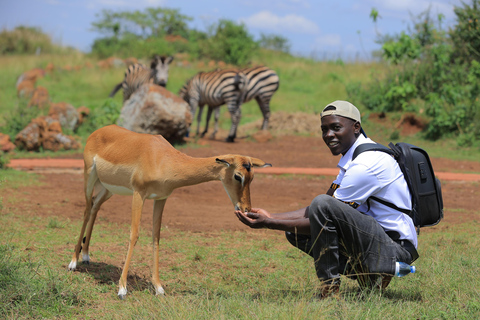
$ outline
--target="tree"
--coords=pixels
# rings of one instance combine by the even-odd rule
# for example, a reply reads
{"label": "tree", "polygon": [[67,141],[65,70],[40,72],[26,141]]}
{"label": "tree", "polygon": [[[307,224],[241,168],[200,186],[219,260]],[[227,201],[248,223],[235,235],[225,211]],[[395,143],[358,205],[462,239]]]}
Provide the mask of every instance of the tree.
{"label": "tree", "polygon": [[472,4],[470,5],[463,3],[463,7],[455,7],[454,11],[457,17],[457,23],[453,29],[451,29],[449,33],[455,48],[455,57],[463,61],[471,62],[473,60],[480,61],[480,0],[472,0]]}
{"label": "tree", "polygon": [[288,53],[290,52],[290,48],[291,46],[288,39],[280,35],[273,34],[269,35],[266,35],[262,33],[260,37],[259,43],[260,47],[267,49]]}
{"label": "tree", "polygon": [[101,13],[96,15],[98,19],[92,23],[92,29],[103,34],[117,38],[121,38],[127,34],[134,34],[143,38],[154,37],[162,37],[166,35],[180,35],[184,37],[188,36],[188,31],[187,22],[194,20],[191,17],[180,14],[178,9],[156,8],[147,8],[144,12],[138,11],[131,12],[125,11],[120,11],[116,12],[104,9]]}
{"label": "tree", "polygon": [[213,59],[218,60],[222,60],[230,64],[241,65],[245,64],[249,61],[252,54],[258,47],[252,36],[248,32],[244,24],[237,24],[229,20],[221,19],[219,23],[210,27],[211,37],[207,40],[208,46],[206,49],[206,54]]}

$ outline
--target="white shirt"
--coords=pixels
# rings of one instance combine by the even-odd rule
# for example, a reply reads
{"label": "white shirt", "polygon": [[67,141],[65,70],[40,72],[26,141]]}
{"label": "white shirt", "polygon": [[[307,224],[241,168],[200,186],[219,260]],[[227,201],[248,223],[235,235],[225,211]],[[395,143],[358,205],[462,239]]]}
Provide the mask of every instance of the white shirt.
{"label": "white shirt", "polygon": [[341,169],[334,183],[341,186],[334,191],[334,197],[342,201],[349,202],[356,202],[359,206],[357,210],[376,219],[385,231],[397,231],[400,235],[400,239],[405,239],[410,241],[417,247],[418,243],[414,224],[412,220],[408,215],[384,205],[372,199],[369,201],[370,207],[368,207],[367,198],[373,196],[394,204],[398,207],[410,210],[412,209],[411,196],[407,184],[399,166],[395,159],[390,155],[381,151],[371,151],[362,153],[352,162],[352,158],[355,148],[359,145],[365,143],[375,143],[370,139],[360,135],[356,141],[346,154],[342,156],[337,166]]}

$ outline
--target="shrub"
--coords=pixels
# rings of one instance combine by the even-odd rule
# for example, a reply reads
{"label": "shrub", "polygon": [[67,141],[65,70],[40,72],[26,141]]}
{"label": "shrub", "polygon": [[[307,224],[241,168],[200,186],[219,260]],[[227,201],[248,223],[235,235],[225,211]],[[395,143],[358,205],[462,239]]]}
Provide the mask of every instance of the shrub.
{"label": "shrub", "polygon": [[236,24],[229,20],[220,20],[218,24],[211,27],[212,35],[206,42],[207,45],[204,50],[205,54],[212,59],[217,60],[221,60],[234,65],[242,65],[247,63],[251,59],[252,55],[258,48],[258,46],[251,35],[247,32],[246,27],[242,24]]}
{"label": "shrub", "polygon": [[[477,50],[478,32],[473,36],[466,26],[474,27],[479,12],[474,12],[479,0],[474,0],[471,7],[465,4],[463,8],[455,8],[459,25],[449,34],[441,29],[442,15],[438,15],[437,24],[430,17],[429,9],[419,16],[419,22],[414,23],[414,30],[410,35],[403,32],[398,37],[386,37],[387,41],[382,45],[383,57],[389,64],[388,72],[381,77],[373,77],[371,82],[367,84],[354,83],[347,86],[347,93],[352,101],[360,101],[369,109],[377,112],[396,111],[417,111],[417,105],[424,106],[425,113],[431,119],[425,131],[426,137],[435,140],[447,135],[458,135],[458,143],[465,145],[479,137],[480,127],[480,104],[479,100],[480,88],[480,64],[472,52]],[[459,42],[472,50],[466,54],[464,48],[458,49]]]}

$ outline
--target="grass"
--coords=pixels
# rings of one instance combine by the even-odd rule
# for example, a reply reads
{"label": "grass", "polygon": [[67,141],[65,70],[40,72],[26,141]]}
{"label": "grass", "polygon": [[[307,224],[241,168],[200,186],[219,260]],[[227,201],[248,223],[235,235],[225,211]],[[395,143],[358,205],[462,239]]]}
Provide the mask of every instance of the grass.
{"label": "grass", "polygon": [[[16,109],[27,103],[17,97],[15,83],[19,75],[32,68],[43,68],[50,62],[54,63],[56,71],[38,80],[36,84],[46,87],[53,102],[68,102],[75,107],[86,106],[94,113],[96,109],[105,104],[114,85],[122,80],[125,68],[100,69],[91,58],[79,54],[73,55],[7,56],[0,56],[0,67],[3,71],[0,75],[0,129]],[[375,63],[363,63],[349,64],[329,62],[316,62],[311,60],[268,51],[264,51],[252,60],[252,64],[264,64],[277,71],[281,80],[279,89],[271,101],[272,112],[279,111],[292,112],[319,113],[326,104],[335,100],[348,98],[345,88],[346,84],[352,81],[368,81],[371,73],[382,73],[383,65]],[[457,160],[461,159],[475,161],[480,160],[480,148],[458,147],[454,139],[445,139],[437,141],[425,141],[420,134],[409,137],[401,137],[393,126],[389,123],[382,125],[368,119],[369,113],[364,105],[357,106],[365,117],[363,124],[368,134],[381,143],[387,143],[391,141],[403,141],[413,143],[424,147],[432,157],[445,157]],[[167,88],[176,94],[186,80],[200,71],[208,71],[208,67],[199,68],[194,61],[189,67],[177,65],[175,59],[170,68],[169,82]],[[263,116],[256,102],[252,101],[243,105],[241,124],[245,124],[259,119]],[[220,127],[225,130],[230,129],[231,121],[227,108],[221,108]],[[87,130],[80,130],[77,134],[83,143],[91,132]],[[122,104],[122,93],[118,92],[112,101],[120,107]],[[65,70],[66,66],[84,66],[79,70]],[[27,153],[20,153],[13,157],[33,157]],[[400,116],[393,114],[390,118],[399,120]],[[40,156],[52,156],[51,154],[39,153]],[[205,110],[203,120],[207,116]]]}
{"label": "grass", "polygon": [[[55,318],[117,319],[148,318],[189,319],[380,319],[474,319],[480,317],[479,281],[480,241],[478,235],[479,220],[439,229],[433,228],[419,235],[421,259],[416,262],[417,274],[394,280],[385,292],[361,292],[355,282],[344,279],[339,299],[331,298],[320,301],[314,298],[319,285],[310,258],[288,245],[281,233],[264,231],[240,232],[189,233],[166,229],[162,231],[161,250],[161,279],[168,294],[164,297],[156,297],[150,284],[151,262],[150,234],[144,229],[135,250],[128,282],[129,293],[126,301],[119,301],[116,295],[118,281],[127,247],[129,226],[107,224],[100,219],[95,228],[91,248],[92,264],[75,272],[66,272],[80,226],[80,221],[72,222],[61,217],[41,218],[30,212],[16,212],[15,203],[20,200],[1,197],[1,190],[39,184],[35,175],[4,169],[0,175],[0,270],[0,317],[8,319]],[[272,110],[312,112],[318,112],[329,101],[347,98],[343,83],[354,80],[367,80],[369,72],[380,67],[375,65],[348,65],[311,61],[266,53],[253,62],[267,64],[278,72],[282,81],[279,89],[272,101]],[[122,79],[124,68],[101,70],[94,67],[75,71],[59,71],[40,80],[37,84],[47,87],[54,102],[66,101],[77,107],[84,105],[94,110],[104,103],[113,86]],[[20,73],[35,67],[45,67],[49,61],[57,66],[84,65],[88,58],[81,56],[39,56],[35,57],[0,57],[0,128],[6,115],[21,103],[16,96],[15,83]],[[480,158],[479,150],[458,148],[453,141],[424,142],[418,135],[401,140],[424,146],[432,157],[438,156],[476,161]],[[176,93],[187,78],[199,71],[196,67],[179,67],[172,64],[168,89]],[[392,128],[379,126],[368,119],[364,124],[366,131],[381,143],[388,143],[393,133]],[[255,102],[242,106],[242,124],[262,117]],[[229,128],[230,120],[224,107],[220,125],[225,129]],[[119,92],[113,100],[121,104],[122,97]],[[455,207],[445,209],[455,213]]]}
{"label": "grass", "polygon": [[81,224],[80,219],[74,222],[60,218],[39,218],[29,214],[19,214],[7,202],[0,212],[0,233],[5,235],[0,241],[0,317],[7,319],[45,318],[128,319],[164,319],[370,319],[474,319],[480,317],[480,281],[478,277],[480,254],[480,240],[477,236],[479,221],[424,231],[420,236],[421,258],[415,263],[418,273],[402,278],[395,278],[385,292],[360,291],[356,282],[343,278],[340,296],[318,301],[315,296],[320,284],[316,278],[311,258],[289,245],[281,233],[272,231],[192,233],[166,229],[162,230],[160,271],[162,282],[167,293],[166,297],[156,297],[150,284],[151,262],[150,230],[142,230],[129,273],[127,300],[121,301],[116,297],[118,280],[127,246],[129,225],[110,224],[100,221],[95,227],[91,248],[91,265],[79,267],[79,271],[71,272],[66,271]]}

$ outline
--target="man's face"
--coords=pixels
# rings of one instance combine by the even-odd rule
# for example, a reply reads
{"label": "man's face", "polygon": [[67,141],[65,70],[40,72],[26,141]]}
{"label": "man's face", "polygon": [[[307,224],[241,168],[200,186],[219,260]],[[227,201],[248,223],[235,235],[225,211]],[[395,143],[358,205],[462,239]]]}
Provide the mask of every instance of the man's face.
{"label": "man's face", "polygon": [[355,142],[361,127],[359,122],[355,122],[354,120],[339,116],[333,115],[329,115],[322,118],[321,121],[322,136],[324,141],[329,148],[333,155],[345,154]]}

